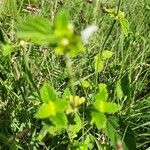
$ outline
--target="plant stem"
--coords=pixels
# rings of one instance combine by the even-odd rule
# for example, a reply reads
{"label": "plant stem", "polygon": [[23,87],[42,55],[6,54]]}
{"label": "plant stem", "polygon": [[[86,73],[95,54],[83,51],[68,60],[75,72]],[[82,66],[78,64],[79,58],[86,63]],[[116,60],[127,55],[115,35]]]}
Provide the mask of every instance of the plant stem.
{"label": "plant stem", "polygon": [[75,96],[75,89],[73,76],[74,76],[72,72],[72,69],[71,62],[72,64],[69,53],[65,53],[65,54],[66,68],[69,79],[69,82],[71,90],[73,96]]}

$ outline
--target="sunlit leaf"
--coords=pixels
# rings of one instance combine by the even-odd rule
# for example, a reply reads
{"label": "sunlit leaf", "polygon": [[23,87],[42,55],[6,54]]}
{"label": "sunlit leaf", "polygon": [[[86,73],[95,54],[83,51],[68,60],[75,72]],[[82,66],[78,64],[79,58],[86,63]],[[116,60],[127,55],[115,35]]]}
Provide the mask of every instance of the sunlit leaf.
{"label": "sunlit leaf", "polygon": [[106,50],[102,52],[102,56],[104,60],[107,59],[111,58],[113,56],[113,52],[109,51],[110,50]]}
{"label": "sunlit leaf", "polygon": [[103,83],[100,83],[99,86],[99,94],[98,92],[95,96],[95,99],[101,101],[107,101],[108,97],[107,85]]}
{"label": "sunlit leaf", "polygon": [[78,141],[74,141],[73,145],[71,146],[71,150],[88,150],[88,145]]}
{"label": "sunlit leaf", "polygon": [[65,100],[61,99],[57,99],[55,102],[56,112],[63,112],[68,108],[69,104],[69,102]]}
{"label": "sunlit leaf", "polygon": [[104,63],[102,59],[101,59],[99,55],[96,55],[94,59],[94,67],[95,71],[100,72],[104,69]]}
{"label": "sunlit leaf", "polygon": [[121,27],[122,30],[125,36],[127,36],[129,32],[129,24],[128,20],[124,18],[120,18],[119,20]]}
{"label": "sunlit leaf", "polygon": [[12,53],[14,49],[13,49],[12,45],[6,44],[2,44],[3,56],[7,56]]}
{"label": "sunlit leaf", "polygon": [[94,104],[95,108],[99,111],[105,113],[114,113],[120,110],[120,106],[114,103],[110,102],[100,101],[102,100],[98,101],[100,100],[96,100]]}
{"label": "sunlit leaf", "polygon": [[55,35],[59,37],[67,36],[68,37],[73,34],[74,30],[73,31],[73,26],[70,22],[70,16],[68,11],[66,10],[62,10],[60,11],[59,11],[55,18]]}
{"label": "sunlit leaf", "polygon": [[47,103],[42,104],[38,110],[38,111],[35,116],[40,119],[48,118],[49,117],[57,115],[56,114],[56,112],[55,103],[51,101],[50,101]]}
{"label": "sunlit leaf", "polygon": [[42,87],[40,91],[41,97],[43,102],[54,101],[56,98],[57,97],[54,89],[49,83],[45,83]]}
{"label": "sunlit leaf", "polygon": [[91,84],[86,80],[85,80],[83,81],[82,81],[81,85],[85,88],[91,88]]}

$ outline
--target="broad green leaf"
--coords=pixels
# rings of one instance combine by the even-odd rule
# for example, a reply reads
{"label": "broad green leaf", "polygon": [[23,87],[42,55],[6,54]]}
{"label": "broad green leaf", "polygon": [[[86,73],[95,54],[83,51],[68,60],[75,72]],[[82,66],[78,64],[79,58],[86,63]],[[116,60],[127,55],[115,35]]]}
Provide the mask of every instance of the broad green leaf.
{"label": "broad green leaf", "polygon": [[40,119],[44,119],[49,117],[57,115],[56,114],[56,112],[55,103],[51,101],[50,101],[47,103],[42,104],[38,110],[38,111],[35,116]]}
{"label": "broad green leaf", "polygon": [[75,113],[73,121],[73,124],[69,123],[68,130],[70,132],[70,136],[73,138],[76,137],[76,133],[78,133],[82,128],[82,122],[78,114],[76,113]]}
{"label": "broad green leaf", "polygon": [[95,139],[94,136],[90,135],[92,134],[87,134],[89,135],[86,135],[86,138],[84,142],[87,146],[88,145],[89,150],[93,150],[94,146]]}
{"label": "broad green leaf", "polygon": [[[127,97],[130,101],[131,98],[130,97],[132,90],[130,87],[130,83],[129,74],[128,73],[124,75],[121,79],[121,86],[123,93],[124,96],[128,96]],[[130,102],[129,100],[128,102]]]}
{"label": "broad green leaf", "polygon": [[12,53],[14,49],[13,48],[11,45],[7,44],[2,44],[3,56],[6,56]]}
{"label": "broad green leaf", "polygon": [[121,120],[119,120],[115,117],[110,117],[112,118],[108,118],[107,122],[107,126],[105,130],[105,134],[110,138],[110,142],[112,146],[116,149],[117,148],[117,144],[119,141],[123,141],[122,142],[123,149],[128,150],[132,150],[132,149],[136,150],[136,146],[134,133],[133,132],[128,125]]}
{"label": "broad green leaf", "polygon": [[56,112],[63,112],[68,108],[69,104],[70,103],[66,100],[61,99],[57,99],[55,102]]}
{"label": "broad green leaf", "polygon": [[108,119],[107,122],[106,126],[107,124],[107,126],[105,130],[105,134],[110,138],[110,142],[112,146],[116,149],[117,147],[117,142],[120,141],[121,141],[122,137],[120,135],[118,131],[119,127],[118,129],[119,126],[117,120],[113,120],[113,122],[110,122]]}
{"label": "broad green leaf", "polygon": [[111,58],[113,56],[113,52],[109,51],[110,50],[106,50],[102,52],[102,56],[104,60],[107,59]]}
{"label": "broad green leaf", "polygon": [[67,37],[71,35],[72,35],[73,31],[73,27],[71,23],[70,25],[70,19],[69,12],[67,10],[63,10],[59,12],[58,13],[55,18],[55,35],[59,37],[67,36]]}
{"label": "broad green leaf", "polygon": [[94,68],[96,72],[101,72],[104,68],[104,63],[102,59],[101,60],[100,56],[96,55],[94,59]]}
{"label": "broad green leaf", "polygon": [[117,81],[115,90],[116,92],[117,98],[121,100],[123,97],[123,93],[121,85],[121,81],[119,81],[121,80]]}
{"label": "broad green leaf", "polygon": [[107,85],[103,83],[100,83],[99,86],[99,93],[96,94],[95,99],[101,101],[107,101],[108,100],[108,96]]}
{"label": "broad green leaf", "polygon": [[50,119],[52,122],[56,127],[62,129],[60,128],[65,129],[67,128],[67,122],[68,124],[67,117],[64,113],[57,113],[56,115],[51,117]]}
{"label": "broad green leaf", "polygon": [[90,123],[92,124],[96,123],[94,124],[96,125],[98,129],[105,128],[106,126],[106,118],[105,114],[102,113],[98,111],[91,111],[91,116],[92,118]]}
{"label": "broad green leaf", "polygon": [[105,113],[114,113],[120,110],[120,106],[116,104],[115,103],[102,101],[96,100],[94,103],[95,108],[99,111]]}
{"label": "broad green leaf", "polygon": [[127,36],[129,32],[129,23],[127,19],[123,18],[119,18],[119,23],[120,21],[121,28],[125,36]]}
{"label": "broad green leaf", "polygon": [[49,83],[45,83],[42,87],[40,91],[41,97],[43,102],[55,101],[53,100],[55,100],[57,96],[54,89]]}
{"label": "broad green leaf", "polygon": [[36,44],[52,44],[56,43],[56,39],[53,33],[52,24],[48,21],[50,20],[40,17],[36,17],[34,18],[30,18],[25,22],[23,22],[20,26],[19,24],[18,33],[17,31],[18,38],[20,38],[26,40],[32,40],[30,41]]}

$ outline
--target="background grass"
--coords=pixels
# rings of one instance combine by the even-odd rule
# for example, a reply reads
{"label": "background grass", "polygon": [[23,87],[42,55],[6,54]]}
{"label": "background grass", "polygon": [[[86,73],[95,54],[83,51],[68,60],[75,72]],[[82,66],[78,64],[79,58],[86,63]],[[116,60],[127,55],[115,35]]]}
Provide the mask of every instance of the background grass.
{"label": "background grass", "polygon": [[[0,50],[0,133],[0,149],[22,149],[31,148],[42,149],[40,148],[46,149],[47,141],[41,142],[36,142],[35,137],[39,134],[40,126],[40,122],[34,118],[34,114],[38,105],[38,101],[32,99],[36,96],[36,92],[45,81],[49,81],[55,88],[61,94],[68,85],[68,78],[66,72],[64,58],[56,56],[51,48],[44,46],[39,46],[31,44],[25,48],[19,47],[19,41],[16,37],[17,25],[28,16],[37,15],[41,15],[48,18],[53,22],[55,16],[60,9],[65,8],[69,10],[71,17],[77,33],[78,33],[89,25],[96,24],[99,26],[99,31],[91,38],[89,43],[86,47],[86,51],[73,60],[73,69],[75,76],[76,91],[80,96],[85,96],[90,100],[92,95],[95,93],[95,89],[84,91],[82,87],[78,84],[85,79],[94,84],[99,83],[107,83],[111,99],[121,104],[123,108],[119,115],[133,130],[136,137],[137,149],[147,149],[150,143],[150,60],[150,18],[150,0],[125,0],[120,2],[120,10],[123,11],[130,24],[130,33],[126,38],[122,32],[120,26],[116,21],[113,26],[114,19],[110,18],[108,14],[104,12],[104,8],[117,8],[118,4],[118,0],[96,0],[91,3],[89,3],[83,0],[76,0],[72,1],[68,0],[61,1],[57,0],[53,1],[43,0],[34,3],[33,6],[39,9],[39,13],[35,11],[27,11],[27,7],[30,3],[30,1],[3,0],[1,8],[0,23],[0,28],[4,38],[5,42],[12,44],[15,48],[15,51],[10,55],[5,58],[2,54],[2,50]],[[110,50],[115,54],[110,60],[106,62],[104,70],[99,75],[95,74],[91,66],[93,58],[96,54],[100,53],[105,50]],[[122,101],[118,100],[115,93],[115,84],[120,80],[126,89],[127,94]],[[65,139],[65,135],[61,135],[61,136]],[[51,143],[51,145],[55,145],[55,143]],[[56,140],[60,137],[56,137],[55,142]]]}

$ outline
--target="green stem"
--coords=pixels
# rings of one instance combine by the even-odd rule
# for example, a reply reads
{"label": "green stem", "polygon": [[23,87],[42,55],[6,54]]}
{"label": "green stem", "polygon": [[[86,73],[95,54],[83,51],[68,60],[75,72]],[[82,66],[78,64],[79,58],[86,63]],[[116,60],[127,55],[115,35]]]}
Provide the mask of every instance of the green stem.
{"label": "green stem", "polygon": [[71,62],[72,64],[69,53],[65,53],[65,57],[66,65],[67,73],[69,78],[69,82],[71,90],[73,96],[75,96],[75,92],[74,79],[73,78],[74,76],[72,72],[72,69]]}

